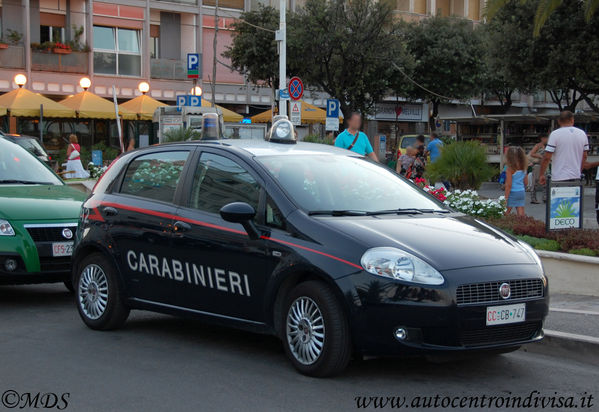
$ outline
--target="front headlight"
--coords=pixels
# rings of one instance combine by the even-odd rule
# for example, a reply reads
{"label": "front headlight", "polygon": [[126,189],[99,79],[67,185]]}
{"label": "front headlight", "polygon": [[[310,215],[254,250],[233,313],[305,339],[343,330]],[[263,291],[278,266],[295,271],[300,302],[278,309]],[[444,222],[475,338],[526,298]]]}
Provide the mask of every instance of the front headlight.
{"label": "front headlight", "polygon": [[8,221],[0,219],[0,236],[13,236],[16,234],[15,233],[13,228]]}
{"label": "front headlight", "polygon": [[440,285],[444,283],[444,278],[438,271],[418,257],[399,249],[391,247],[378,247],[367,250],[361,258],[361,264],[366,271],[372,274],[389,278],[411,282],[432,285]]}
{"label": "front headlight", "polygon": [[522,241],[518,241],[518,243],[524,251],[530,257],[536,262],[539,267],[543,268],[542,262],[540,258],[532,247],[528,244]]}

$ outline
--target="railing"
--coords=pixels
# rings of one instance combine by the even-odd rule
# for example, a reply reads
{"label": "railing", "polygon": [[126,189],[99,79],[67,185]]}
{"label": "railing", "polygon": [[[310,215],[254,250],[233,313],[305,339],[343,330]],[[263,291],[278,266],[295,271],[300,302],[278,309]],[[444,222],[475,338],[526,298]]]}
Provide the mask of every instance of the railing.
{"label": "railing", "polygon": [[176,80],[186,80],[186,69],[185,64],[183,60],[159,59],[150,59],[150,68],[151,78],[161,79]]}
{"label": "railing", "polygon": [[88,58],[88,52],[72,52],[69,54],[56,54],[51,52],[37,51],[32,51],[32,70],[39,71],[61,72],[70,73],[89,73]]}
{"label": "railing", "polygon": [[5,68],[25,68],[25,63],[24,46],[14,46],[10,45],[6,48],[0,49],[0,67]]}

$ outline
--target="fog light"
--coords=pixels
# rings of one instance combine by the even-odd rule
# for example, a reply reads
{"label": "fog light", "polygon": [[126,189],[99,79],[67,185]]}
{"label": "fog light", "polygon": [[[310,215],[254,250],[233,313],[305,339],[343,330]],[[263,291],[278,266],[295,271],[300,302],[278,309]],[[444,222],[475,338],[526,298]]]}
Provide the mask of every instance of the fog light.
{"label": "fog light", "polygon": [[394,333],[395,338],[398,340],[402,341],[406,339],[407,337],[407,331],[403,328],[397,328]]}
{"label": "fog light", "polygon": [[7,270],[5,271],[11,272],[15,271],[17,268],[17,262],[15,259],[9,258],[5,260],[4,267]]}

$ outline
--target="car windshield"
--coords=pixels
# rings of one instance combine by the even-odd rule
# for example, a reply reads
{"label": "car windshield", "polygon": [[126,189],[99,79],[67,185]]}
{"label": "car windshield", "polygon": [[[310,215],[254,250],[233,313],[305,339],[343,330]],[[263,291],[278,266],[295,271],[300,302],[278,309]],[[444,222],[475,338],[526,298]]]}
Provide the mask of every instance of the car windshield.
{"label": "car windshield", "polygon": [[20,137],[14,141],[18,144],[28,150],[32,153],[37,156],[45,156],[46,154],[42,146],[38,142],[38,141],[32,138]]}
{"label": "car windshield", "polygon": [[286,155],[282,156],[262,156],[257,158],[303,210],[313,214],[328,214],[337,215],[406,212],[420,213],[425,212],[448,212],[440,203],[425,194],[420,190],[388,169],[370,162],[362,158],[339,155]]}
{"label": "car windshield", "polygon": [[61,180],[33,155],[28,151],[19,145],[0,138],[0,185],[5,184],[38,184],[59,185],[63,184]]}

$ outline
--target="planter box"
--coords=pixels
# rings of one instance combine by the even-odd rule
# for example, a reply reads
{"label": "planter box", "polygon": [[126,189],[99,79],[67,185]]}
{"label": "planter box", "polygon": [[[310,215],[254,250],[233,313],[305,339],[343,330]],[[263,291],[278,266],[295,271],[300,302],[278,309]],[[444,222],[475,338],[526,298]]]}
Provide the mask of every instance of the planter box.
{"label": "planter box", "polygon": [[71,52],[72,51],[68,49],[54,48],[53,51],[53,53],[58,54],[70,54]]}
{"label": "planter box", "polygon": [[68,54],[57,54],[42,51],[32,50],[32,70],[37,71],[71,73],[79,73],[84,74],[88,73],[88,53],[84,52],[72,52]]}
{"label": "planter box", "polygon": [[541,257],[549,283],[549,287],[550,293],[558,293],[582,295],[599,297],[599,257],[590,257],[564,253],[543,251],[537,250],[537,254]]}
{"label": "planter box", "polygon": [[0,43],[0,49],[6,49],[8,48],[8,44],[4,43]]}

